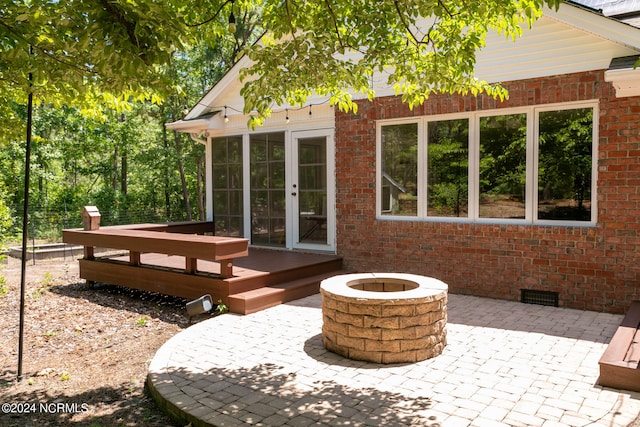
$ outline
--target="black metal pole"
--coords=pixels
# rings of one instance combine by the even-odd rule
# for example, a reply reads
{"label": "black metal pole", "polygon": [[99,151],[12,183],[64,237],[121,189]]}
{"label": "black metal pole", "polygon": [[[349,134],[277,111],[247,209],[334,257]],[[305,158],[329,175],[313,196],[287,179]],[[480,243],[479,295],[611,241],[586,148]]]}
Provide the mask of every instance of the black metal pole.
{"label": "black metal pole", "polygon": [[[32,127],[33,95],[31,88],[28,95],[27,116],[27,130],[26,135],[25,158],[24,189],[23,217],[22,236],[21,276],[20,307],[19,336],[18,361],[18,381],[22,380],[23,376],[22,368],[23,356],[24,328],[25,301],[26,283],[26,267],[27,249],[28,227],[29,192],[30,170]],[[32,73],[29,73],[30,86],[33,78]]]}

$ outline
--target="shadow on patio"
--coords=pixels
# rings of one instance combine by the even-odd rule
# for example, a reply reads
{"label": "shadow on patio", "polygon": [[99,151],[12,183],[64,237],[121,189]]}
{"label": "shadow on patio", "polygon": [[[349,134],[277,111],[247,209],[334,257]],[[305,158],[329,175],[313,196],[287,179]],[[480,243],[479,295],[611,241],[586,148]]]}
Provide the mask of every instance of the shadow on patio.
{"label": "shadow on patio", "polygon": [[269,426],[295,425],[296,417],[304,417],[323,425],[392,425],[466,426],[477,425],[507,426],[512,425],[554,425],[627,427],[640,415],[640,394],[597,386],[598,360],[621,317],[450,294],[447,345],[440,356],[412,364],[379,365],[345,359],[324,349],[321,338],[322,319],[320,295],[309,297],[246,316],[226,315],[202,322],[176,335],[159,350],[150,365],[148,380],[159,402],[196,425],[240,425],[259,420]]}
{"label": "shadow on patio", "polygon": [[[411,397],[403,393],[383,391],[373,388],[362,388],[352,387],[329,380],[306,382],[301,387],[297,373],[287,371],[284,367],[271,363],[266,363],[247,368],[229,369],[213,369],[195,374],[187,368],[172,369],[169,375],[203,387],[184,388],[185,392],[193,391],[194,395],[190,396],[203,405],[192,413],[197,415],[186,420],[197,425],[208,423],[215,425],[253,425],[258,423],[269,426],[288,425],[370,425],[389,426],[410,425],[437,426],[441,425],[435,417],[430,417],[425,424],[425,411],[432,405],[429,397]],[[167,402],[165,408],[169,413],[176,412],[174,404]]]}

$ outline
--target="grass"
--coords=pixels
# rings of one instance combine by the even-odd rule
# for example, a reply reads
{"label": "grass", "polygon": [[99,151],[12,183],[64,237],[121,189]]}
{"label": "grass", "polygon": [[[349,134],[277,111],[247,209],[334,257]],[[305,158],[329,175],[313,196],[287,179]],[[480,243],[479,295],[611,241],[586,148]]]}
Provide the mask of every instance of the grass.
{"label": "grass", "polygon": [[4,276],[0,275],[0,297],[1,297],[7,294],[9,290],[7,284],[6,285],[6,280]]}

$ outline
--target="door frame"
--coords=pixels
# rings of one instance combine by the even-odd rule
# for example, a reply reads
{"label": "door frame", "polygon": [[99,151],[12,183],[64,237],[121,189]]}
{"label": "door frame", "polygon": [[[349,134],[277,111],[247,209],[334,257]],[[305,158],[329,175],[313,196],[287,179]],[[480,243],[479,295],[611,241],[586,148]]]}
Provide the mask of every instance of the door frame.
{"label": "door frame", "polygon": [[[335,180],[335,142],[333,129],[318,129],[316,130],[290,131],[285,137],[287,151],[286,174],[285,182],[287,187],[286,200],[287,230],[291,230],[287,234],[287,248],[296,249],[327,251],[335,252],[336,248]],[[301,243],[299,237],[299,198],[291,193],[297,193],[298,181],[298,147],[298,140],[306,138],[314,138],[318,137],[325,137],[326,145],[326,163],[327,219],[326,224],[327,244]]]}

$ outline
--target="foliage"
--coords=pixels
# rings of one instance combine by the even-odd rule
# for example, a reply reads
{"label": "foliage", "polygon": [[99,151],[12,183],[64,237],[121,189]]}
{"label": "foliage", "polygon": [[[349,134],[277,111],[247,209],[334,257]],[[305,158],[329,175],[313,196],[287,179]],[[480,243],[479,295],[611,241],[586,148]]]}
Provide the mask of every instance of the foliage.
{"label": "foliage", "polygon": [[229,310],[228,306],[225,304],[224,304],[222,300],[218,300],[217,303],[214,313],[214,315],[218,315],[223,314],[228,312]]}
{"label": "foliage", "polygon": [[54,279],[52,274],[49,272],[45,272],[43,278],[41,282],[41,286],[47,288],[51,287],[54,283]]}
{"label": "foliage", "polygon": [[6,282],[6,278],[2,275],[0,275],[0,297],[1,297],[7,294],[9,290],[7,285]]}
{"label": "foliage", "polygon": [[[137,106],[131,113],[124,116],[106,109],[104,120],[94,120],[83,117],[79,109],[66,107],[56,108],[46,104],[37,107],[35,111],[31,161],[31,175],[30,230],[36,237],[51,240],[59,239],[61,229],[81,226],[80,212],[84,205],[96,205],[100,209],[104,225],[137,222],[180,221],[185,219],[185,209],[182,188],[178,174],[177,159],[172,145],[164,145],[159,107],[150,104]],[[13,141],[0,150],[0,163],[4,172],[0,177],[0,188],[14,188],[12,192],[0,192],[0,235],[7,238],[18,234],[19,216],[23,199],[24,149],[20,141]],[[183,155],[187,171],[195,171],[195,164],[203,158],[205,148],[198,143],[184,144]],[[192,172],[186,175],[186,185],[193,198],[197,197],[196,175]],[[6,211],[9,217],[1,215]]]}
{"label": "foliage", "polygon": [[484,195],[508,195],[518,200],[524,200],[523,190],[526,184],[526,150],[527,138],[525,114],[506,115],[483,117],[480,121],[480,192]]}
{"label": "foliage", "polygon": [[465,216],[468,204],[468,178],[469,156],[468,141],[469,125],[466,119],[430,122],[428,126],[429,131],[428,142],[428,205],[430,210],[434,209],[438,216]]}
{"label": "foliage", "polygon": [[184,100],[189,98],[182,77],[168,71],[173,62],[198,50],[201,60],[208,59],[213,66],[206,66],[198,71],[189,70],[195,75],[207,75],[206,87],[198,87],[200,97],[229,68],[242,48],[255,40],[254,33],[259,22],[253,2],[239,2],[237,28],[233,38],[228,32],[227,19],[233,8],[232,2],[215,0],[194,3],[181,0],[156,1],[144,0],[134,2],[122,0],[64,0],[52,2],[44,0],[1,1],[0,8],[0,121],[4,130],[0,142],[11,141],[24,135],[24,121],[15,112],[15,105],[26,105],[27,93],[32,92],[37,102],[45,101],[57,108],[68,106],[78,107],[84,116],[100,120],[106,109],[114,109],[118,113],[132,110],[132,102],[150,101],[156,104],[177,93],[183,98],[179,111],[185,108]]}
{"label": "foliage", "polygon": [[[129,220],[133,212],[148,212],[160,219],[190,219],[192,215],[202,215],[202,195],[193,191],[200,183],[203,150],[185,135],[171,135],[161,124],[181,119],[185,107],[192,105],[244,54],[253,62],[243,71],[245,111],[253,114],[257,125],[276,103],[302,104],[314,93],[325,95],[342,110],[357,110],[352,98],[353,91],[373,98],[372,79],[383,76],[411,107],[423,103],[432,92],[487,94],[505,98],[504,88],[474,79],[475,52],[483,47],[486,32],[493,29],[509,37],[518,37],[522,26],[530,25],[540,16],[543,5],[558,7],[560,0],[504,0],[415,2],[406,0],[309,2],[262,0],[205,0],[200,2],[140,0],[59,0],[0,0],[0,127],[0,168],[0,234],[15,233],[15,219],[21,203],[25,130],[27,93],[35,94],[32,188],[38,188],[33,205],[40,207],[32,220],[51,228],[77,213],[83,204],[97,204],[112,223]],[[232,14],[237,23],[231,35],[227,25]],[[400,178],[411,187],[412,175]]]}
{"label": "foliage", "polygon": [[[163,83],[154,89],[158,96],[145,102],[135,102],[136,98],[122,95],[116,104],[109,102],[105,87],[101,87],[100,98],[89,100],[90,92],[98,88],[82,87],[88,91],[85,97],[74,98],[74,93],[45,92],[43,88],[35,88],[34,122],[31,149],[31,171],[30,232],[38,238],[53,240],[59,239],[61,228],[80,226],[80,212],[83,205],[96,205],[100,209],[103,225],[138,222],[178,221],[203,216],[202,203],[189,204],[190,200],[202,201],[203,175],[204,147],[183,134],[170,134],[164,127],[164,123],[179,119],[187,105],[195,103],[231,66],[237,53],[246,43],[254,41],[251,34],[258,22],[256,15],[248,13],[238,17],[236,37],[231,37],[226,31],[208,35],[208,42],[186,47],[182,52],[173,52],[171,59],[161,66],[154,64],[153,71]],[[0,178],[0,237],[9,238],[18,234],[18,215],[22,210],[24,165],[24,139],[26,118],[25,93],[22,87],[4,79],[0,72],[0,100],[3,94],[16,99],[0,107],[0,121],[4,126],[0,139],[0,168],[4,171]],[[146,83],[135,74],[124,78],[135,85]],[[47,86],[65,85],[64,81],[47,80]],[[0,24],[0,41],[7,27],[3,20]],[[152,102],[161,99],[163,104],[157,105]],[[100,77],[95,75],[94,80],[98,84]]]}
{"label": "foliage", "polygon": [[386,174],[397,183],[402,186],[406,193],[417,195],[417,175],[418,167],[417,163],[418,149],[418,126],[414,123],[409,124],[405,124],[385,126],[382,131],[383,163],[383,169]]}
{"label": "foliage", "polygon": [[[561,0],[505,0],[416,2],[407,0],[308,2],[265,0],[211,0],[199,2],[142,0],[138,1],[23,0],[4,3],[0,8],[0,48],[3,52],[0,68],[0,94],[1,116],[6,119],[13,115],[6,107],[13,100],[23,105],[29,91],[57,106],[64,104],[82,106],[86,113],[100,113],[97,107],[107,103],[119,111],[126,108],[131,99],[159,99],[172,93],[171,75],[159,71],[175,60],[175,52],[186,52],[196,45],[216,46],[226,32],[230,16],[237,16],[232,61],[242,49],[254,63],[242,73],[247,78],[243,91],[246,113],[256,110],[258,119],[268,115],[274,103],[302,104],[313,93],[330,96],[332,103],[344,110],[356,110],[350,90],[374,97],[370,82],[375,73],[385,71],[388,81],[410,106],[420,104],[433,92],[488,94],[503,98],[507,93],[499,86],[476,80],[473,73],[476,52],[483,47],[487,32],[493,30],[515,39],[521,32],[521,25],[530,25],[540,16],[543,5],[558,7]],[[251,43],[263,28],[267,29],[261,43]],[[21,128],[14,119],[12,130]]]}
{"label": "foliage", "polygon": [[136,326],[140,327],[144,327],[148,326],[148,322],[149,320],[147,316],[141,316],[136,322]]}
{"label": "foliage", "polygon": [[593,114],[591,109],[575,109],[571,110],[544,112],[540,114],[540,156],[539,184],[540,200],[545,201],[550,198],[576,200],[578,210],[583,209],[584,201],[590,197],[592,157],[591,147]]}
{"label": "foliage", "polygon": [[159,2],[150,1],[132,2],[99,0],[95,2],[76,0],[63,0],[54,2],[33,0],[29,1],[13,1],[0,8],[0,40],[4,53],[0,72],[4,81],[26,93],[31,86],[40,99],[77,101],[87,95],[115,96],[113,102],[133,94],[144,95],[148,88],[159,84],[156,65],[170,61],[172,53],[191,39],[181,19],[176,19],[185,5],[175,1]]}
{"label": "foliage", "polygon": [[[64,104],[81,106],[88,114],[98,118],[102,105],[109,105],[120,109],[125,108],[129,99],[157,99],[164,81],[156,66],[170,61],[173,51],[189,39],[178,19],[173,19],[178,11],[174,2],[126,2],[67,0],[52,2],[41,0],[28,1],[13,1],[0,7],[0,50],[4,51],[0,65],[0,106],[12,102],[24,104],[28,93],[33,92],[36,100],[45,100],[59,108]],[[24,125],[8,110],[2,116],[13,136]]]}
{"label": "foliage", "polygon": [[[13,223],[13,219],[11,213],[4,200],[0,197],[0,243],[2,243],[3,239],[7,237],[11,228]],[[2,191],[3,194],[6,194],[6,191]],[[2,187],[0,184],[0,190]]]}
{"label": "foliage", "polygon": [[502,99],[508,95],[502,86],[477,80],[474,75],[477,51],[484,47],[486,33],[493,29],[508,38],[515,38],[521,34],[521,25],[529,26],[540,16],[543,5],[558,7],[560,0],[487,0],[472,2],[447,1],[421,2],[403,0],[300,2],[264,0],[264,19],[268,32],[263,38],[263,43],[250,46],[245,51],[254,63],[241,73],[247,80],[241,92],[245,99],[245,113],[257,110],[256,122],[269,115],[274,104],[302,105],[313,93],[330,96],[331,102],[342,110],[357,110],[351,91],[373,98],[372,79],[382,75],[410,107],[421,104],[434,92],[468,94],[486,93]]}

